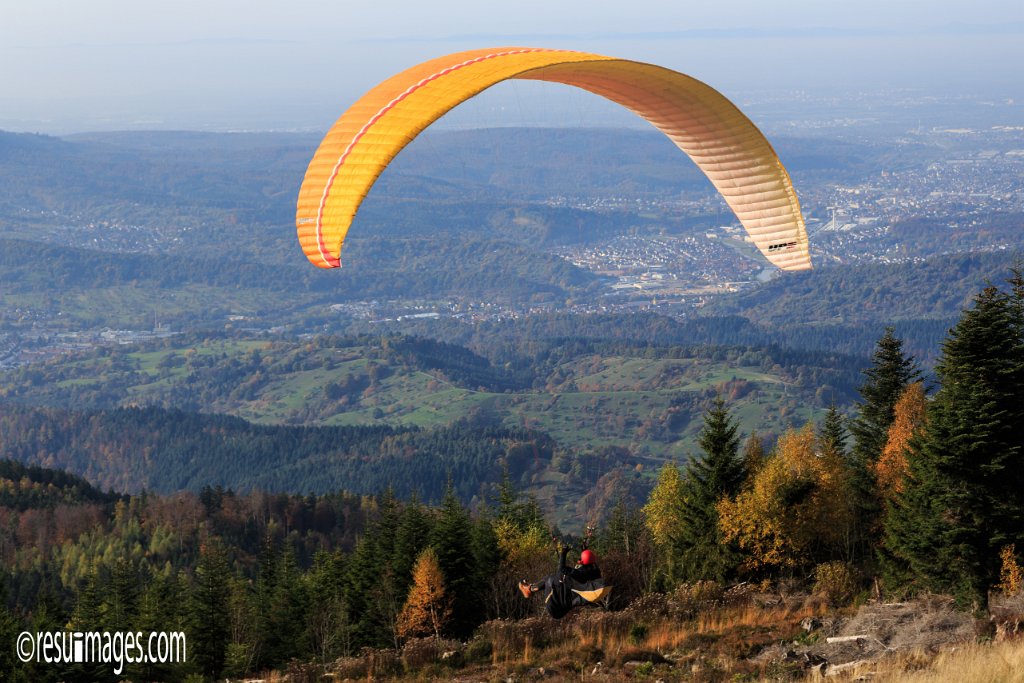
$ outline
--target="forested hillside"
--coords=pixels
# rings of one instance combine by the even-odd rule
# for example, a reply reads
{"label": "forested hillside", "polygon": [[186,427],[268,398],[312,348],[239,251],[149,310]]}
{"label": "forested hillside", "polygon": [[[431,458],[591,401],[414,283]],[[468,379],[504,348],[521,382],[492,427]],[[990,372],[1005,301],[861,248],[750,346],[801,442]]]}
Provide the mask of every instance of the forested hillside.
{"label": "forested hillside", "polygon": [[[188,661],[157,665],[128,664],[128,676],[183,681],[189,676],[240,677],[273,670],[299,676],[483,677],[544,669],[544,676],[578,677],[583,661],[598,680],[707,673],[707,681],[805,676],[887,666],[898,674],[934,665],[924,648],[970,649],[975,668],[990,646],[995,660],[1008,655],[1004,645],[1024,617],[1021,548],[1024,544],[1024,452],[1019,428],[1024,400],[1024,278],[1016,272],[1007,287],[982,289],[947,335],[936,368],[938,383],[930,397],[920,381],[920,366],[890,329],[880,337],[864,374],[854,415],[847,421],[836,409],[769,442],[740,430],[732,403],[719,397],[703,412],[698,449],[688,463],[666,462],[643,501],[622,496],[594,535],[559,539],[595,552],[603,578],[616,586],[605,612],[581,606],[560,622],[543,615],[544,598],[514,589],[520,578],[537,579],[552,570],[551,534],[560,534],[542,517],[537,500],[521,494],[515,481],[555,450],[541,435],[464,426],[432,432],[389,428],[297,430],[254,428],[239,420],[134,409],[81,414],[25,408],[5,409],[0,442],[70,457],[77,447],[67,436],[77,433],[91,451],[174,450],[193,452],[190,465],[224,467],[219,449],[236,444],[259,458],[264,442],[284,438],[310,464],[329,443],[366,460],[375,444],[404,468],[415,468],[418,449],[468,454],[473,437],[505,450],[503,470],[468,509],[457,492],[472,463],[452,472],[434,506],[387,489],[375,496],[241,493],[219,486],[192,493],[103,496],[71,475],[8,463],[0,465],[6,496],[0,506],[0,550],[6,598],[0,605],[0,638],[12,638],[22,629],[182,630],[188,636]],[[65,673],[21,662],[2,650],[0,663],[16,682],[108,678],[99,667],[74,663]],[[998,667],[991,680],[1007,680],[1013,664]]]}
{"label": "forested hillside", "polygon": [[[6,304],[0,314],[0,329],[17,323],[20,311],[31,310],[63,319],[55,322],[69,330],[84,326],[151,327],[154,317],[179,327],[223,327],[229,315],[253,316],[272,324],[286,323],[308,325],[331,318],[328,304],[377,297],[385,299],[462,297],[466,292],[508,300],[560,301],[598,286],[599,278],[554,256],[541,254],[505,241],[443,239],[353,241],[346,251],[347,267],[340,272],[326,272],[307,267],[279,266],[239,259],[229,251],[215,256],[132,254],[112,253],[0,238],[0,301]],[[452,262],[466,264],[458,269],[448,268]]]}
{"label": "forested hillside", "polygon": [[[404,497],[417,493],[423,500],[438,501],[449,479],[458,495],[467,502],[489,491],[505,469],[517,480],[529,471],[540,472],[550,466],[556,446],[544,434],[529,431],[462,424],[431,430],[382,426],[313,428],[253,425],[237,418],[170,411],[156,408],[82,412],[53,409],[18,408],[8,405],[0,408],[0,438],[4,456],[19,462],[38,463],[78,473],[101,487],[134,493],[144,489],[163,493],[217,486],[239,490],[293,491],[323,493],[344,488],[359,493],[373,493],[389,487]],[[594,482],[578,482],[583,488]],[[613,469],[618,463],[603,463]]]}
{"label": "forested hillside", "polygon": [[798,323],[862,324],[883,319],[895,323],[905,320],[955,320],[970,303],[977,291],[1021,260],[1020,251],[990,253],[983,252],[931,257],[921,262],[830,267],[804,273],[787,273],[752,291],[716,302],[711,310],[742,315],[754,321],[782,327]]}
{"label": "forested hillside", "polygon": [[[732,400],[745,429],[774,435],[832,404],[849,408],[864,360],[837,354],[788,351],[776,348],[657,344],[660,335],[642,333],[670,320],[642,315],[631,321],[610,317],[578,332],[617,331],[614,338],[598,339],[553,336],[571,328],[538,327],[514,340],[485,326],[478,327],[478,350],[425,338],[402,336],[315,337],[306,341],[267,341],[231,335],[172,338],[142,348],[111,348],[31,365],[8,373],[0,397],[9,402],[74,409],[148,406],[231,414],[269,425],[385,425],[436,428],[467,421],[475,425],[542,430],[573,459],[583,454],[616,450],[637,458],[687,457],[693,448],[701,413],[716,394]],[[684,337],[674,325],[664,339]]]}
{"label": "forested hillside", "polygon": [[7,459],[0,460],[0,507],[18,510],[33,508],[52,508],[57,506],[80,505],[91,503],[109,503],[117,498],[111,494],[105,494],[90,484],[84,479],[64,471],[32,465],[27,465]]}

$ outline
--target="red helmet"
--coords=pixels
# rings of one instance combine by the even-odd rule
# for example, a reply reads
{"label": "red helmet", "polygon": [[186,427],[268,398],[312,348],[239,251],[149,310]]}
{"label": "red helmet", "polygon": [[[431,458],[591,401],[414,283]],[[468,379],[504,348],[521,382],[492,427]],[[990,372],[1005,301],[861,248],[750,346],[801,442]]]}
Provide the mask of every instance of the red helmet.
{"label": "red helmet", "polygon": [[580,563],[584,565],[589,565],[593,563],[595,559],[594,553],[590,549],[586,549],[581,552],[580,559]]}

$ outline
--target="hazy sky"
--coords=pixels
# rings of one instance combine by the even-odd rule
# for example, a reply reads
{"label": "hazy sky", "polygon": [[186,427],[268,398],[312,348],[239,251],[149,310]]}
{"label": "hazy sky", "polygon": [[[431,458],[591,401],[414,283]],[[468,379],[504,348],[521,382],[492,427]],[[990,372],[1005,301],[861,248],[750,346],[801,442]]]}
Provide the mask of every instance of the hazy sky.
{"label": "hazy sky", "polygon": [[354,2],[350,0],[0,0],[0,129],[48,132],[138,128],[325,130],[344,108],[378,81],[421,60],[462,49],[506,45],[522,45],[578,49],[656,63],[691,74],[732,95],[748,91],[837,88],[906,87],[941,93],[964,89],[1006,97],[1024,98],[1024,3],[1019,0],[843,0],[720,0],[702,3],[673,0],[586,1],[514,0],[507,2],[448,0]]}

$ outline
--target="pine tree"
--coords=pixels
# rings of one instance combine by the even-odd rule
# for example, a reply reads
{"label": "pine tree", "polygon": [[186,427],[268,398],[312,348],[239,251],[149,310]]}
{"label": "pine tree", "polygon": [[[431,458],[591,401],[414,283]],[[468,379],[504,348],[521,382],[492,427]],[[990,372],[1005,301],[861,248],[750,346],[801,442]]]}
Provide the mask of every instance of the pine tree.
{"label": "pine tree", "polygon": [[[45,577],[39,597],[25,630],[30,633],[54,632],[62,630],[66,623],[66,616],[60,608],[55,594],[52,593],[52,584]],[[33,660],[24,664],[19,659],[20,666],[16,675],[10,677],[16,681],[20,675],[22,681],[30,681],[34,683],[41,681],[56,681],[54,665],[41,660]],[[94,675],[84,680],[104,680],[110,676],[110,668],[96,662],[84,666],[84,673]]]}
{"label": "pine tree", "polygon": [[352,644],[354,648],[383,646],[389,643],[385,625],[381,617],[379,604],[373,598],[378,586],[383,566],[377,554],[371,528],[368,533],[358,540],[345,568],[344,593],[347,623],[351,624]]}
{"label": "pine tree", "polygon": [[428,512],[414,495],[403,507],[398,516],[394,539],[391,564],[394,573],[396,590],[402,595],[406,594],[412,581],[412,574],[416,559],[424,547],[428,544],[432,527],[432,520]]}
{"label": "pine tree", "polygon": [[888,431],[893,421],[896,402],[907,386],[921,377],[915,359],[903,353],[903,341],[896,337],[892,327],[887,327],[874,352],[871,367],[864,371],[865,381],[859,390],[863,401],[860,405],[858,415],[850,423],[850,431],[854,438],[850,459],[852,492],[855,509],[855,527],[857,535],[853,542],[860,560],[870,560],[872,556],[871,548],[876,545],[881,519],[881,510],[874,471],[888,437]]}
{"label": "pine tree", "polygon": [[381,561],[389,565],[394,555],[394,548],[400,516],[400,510],[398,502],[391,487],[389,487],[377,498],[378,514],[373,526],[376,547]]}
{"label": "pine tree", "polygon": [[991,286],[980,293],[944,342],[942,356],[935,369],[942,385],[928,409],[927,424],[921,439],[910,441],[909,474],[904,490],[898,494],[886,518],[883,560],[888,585],[953,593],[963,604],[983,602],[987,589],[998,580],[1000,548],[1021,540],[1024,529],[1024,490],[1021,485],[1024,460],[1020,430],[1024,408],[1024,341],[1021,337],[1020,308],[1015,294],[1008,295]]}
{"label": "pine tree", "polygon": [[[106,592],[106,585],[101,580],[100,572],[94,568],[90,568],[86,574],[78,590],[69,622],[69,626],[76,631],[99,631],[105,628],[103,617],[103,596]],[[84,663],[71,664],[66,673],[71,680],[99,680],[105,676],[109,676],[109,670],[104,664],[94,662]]]}
{"label": "pine tree", "polygon": [[846,444],[847,432],[844,419],[833,403],[827,412],[818,434],[818,440],[823,450],[836,455],[845,460],[847,456]]}
{"label": "pine tree", "polygon": [[346,558],[339,549],[331,553],[320,551],[315,555],[313,567],[306,577],[309,584],[310,593],[313,597],[310,610],[306,617],[313,653],[323,666],[337,658],[351,653],[352,636],[344,593],[344,573]]}
{"label": "pine tree", "polygon": [[916,363],[912,357],[903,353],[903,341],[896,337],[892,327],[887,327],[874,352],[871,367],[864,371],[866,379],[859,391],[863,400],[859,407],[859,415],[851,422],[850,429],[854,437],[853,456],[855,461],[862,464],[865,468],[877,461],[887,440],[889,427],[894,419],[895,404],[907,386],[921,377]]}
{"label": "pine tree", "polygon": [[452,601],[445,588],[445,581],[437,555],[432,547],[427,547],[418,555],[413,573],[413,582],[404,606],[398,618],[398,634],[403,639],[420,636],[432,635],[439,640],[441,632],[452,615]]}
{"label": "pine tree", "polygon": [[224,665],[227,647],[230,637],[228,611],[229,582],[231,574],[225,550],[216,542],[209,542],[202,548],[198,565],[196,569],[190,609],[190,627],[188,635],[189,659],[197,665],[202,673],[215,679],[219,678]]}
{"label": "pine tree", "polygon": [[248,581],[240,577],[233,577],[229,583],[228,616],[230,638],[226,650],[223,674],[226,678],[243,678],[255,668],[262,643],[261,637],[262,631],[260,613],[256,597]]}
{"label": "pine tree", "polygon": [[480,617],[473,595],[473,586],[469,583],[474,574],[474,567],[471,541],[472,529],[468,513],[456,497],[454,488],[449,481],[431,537],[431,545],[434,549],[449,592],[453,598],[453,612],[450,626],[456,635],[467,635],[477,623]]}
{"label": "pine tree", "polygon": [[399,591],[399,584],[408,585],[409,578],[400,579],[393,565],[396,554],[399,550],[396,546],[400,521],[400,509],[390,489],[376,500],[377,514],[356,544],[344,572],[344,597],[345,617],[350,629],[352,647],[393,647],[395,643],[395,623],[404,593]]}
{"label": "pine tree", "polygon": [[733,575],[739,564],[739,558],[734,546],[725,542],[720,531],[716,505],[724,496],[732,496],[739,492],[744,480],[743,462],[738,454],[739,442],[737,428],[723,401],[719,396],[705,416],[704,427],[698,439],[702,453],[689,462],[683,482],[679,534],[675,544],[680,557],[680,571],[685,580],[711,579],[721,581]]}
{"label": "pine tree", "polygon": [[[169,564],[164,572],[160,572],[150,576],[138,601],[139,608],[137,620],[132,627],[142,632],[179,631],[186,628],[184,602],[183,597],[186,593],[179,576],[171,571]],[[145,680],[175,680],[185,677],[175,673],[186,667],[188,663],[167,662],[169,663],[147,662],[140,667],[138,679]]]}
{"label": "pine tree", "polygon": [[102,600],[99,573],[93,568],[86,576],[78,592],[71,619],[71,625],[75,630],[88,631],[100,630],[103,624],[102,619]]}
{"label": "pine tree", "polygon": [[[474,568],[472,584],[482,591],[486,588],[490,588],[493,580],[501,566],[502,557],[493,520],[485,511],[472,522],[471,546]],[[488,609],[487,619],[497,616],[494,609]],[[502,586],[498,588],[507,590],[507,586]]]}
{"label": "pine tree", "polygon": [[110,583],[103,602],[104,626],[111,631],[127,631],[136,626],[134,622],[138,609],[137,584],[134,570],[127,560],[121,558],[115,562],[111,572]]}
{"label": "pine tree", "polygon": [[8,598],[6,577],[0,573],[0,642],[5,644],[0,650],[0,672],[5,672],[6,679],[14,683],[21,683],[32,680],[24,670],[25,668],[15,652],[15,645],[18,634],[23,630],[21,622],[13,612],[7,608]]}
{"label": "pine tree", "polygon": [[[1011,320],[1011,327],[1015,334],[1017,351],[1011,363],[1014,379],[1010,382],[1011,402],[1004,407],[1008,410],[1007,421],[1017,425],[1014,446],[1024,453],[1024,389],[1024,313],[1024,270],[1015,266],[1011,271],[1011,276],[1007,281],[1010,286],[1008,297]],[[1016,467],[1011,477],[1006,479],[1004,489],[1020,492],[1024,496],[1024,467]],[[1023,537],[1017,542],[1024,542]]]}
{"label": "pine tree", "polygon": [[527,532],[537,529],[542,529],[546,534],[547,525],[536,499],[531,496],[524,498],[513,483],[506,464],[502,472],[502,480],[498,488],[498,506],[496,514],[496,520],[510,523],[520,531]]}
{"label": "pine tree", "polygon": [[309,610],[309,601],[293,549],[289,544],[279,556],[269,600],[261,617],[263,624],[263,641],[262,664],[272,667],[282,667],[291,659],[300,658],[308,652],[309,647],[304,637],[305,633],[301,627]]}

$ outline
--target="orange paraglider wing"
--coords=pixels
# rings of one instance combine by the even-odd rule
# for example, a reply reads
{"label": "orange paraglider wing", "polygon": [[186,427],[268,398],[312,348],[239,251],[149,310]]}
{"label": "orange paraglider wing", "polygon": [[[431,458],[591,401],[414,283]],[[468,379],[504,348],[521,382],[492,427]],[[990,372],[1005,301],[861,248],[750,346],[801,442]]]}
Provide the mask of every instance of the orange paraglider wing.
{"label": "orange paraglider wing", "polygon": [[713,88],[684,74],[655,65],[580,52],[537,48],[498,48],[455,53],[417,65],[377,85],[348,109],[329,130],[309,164],[297,201],[296,225],[302,250],[313,264],[325,268],[338,267],[344,240],[354,216],[371,187],[393,158],[426,127],[463,101],[506,79],[525,79],[555,82],[582,88],[625,106],[662,131],[697,164],[724,198],[765,258],[785,271],[811,268],[806,228],[790,178],[767,139],[737,107]]}

